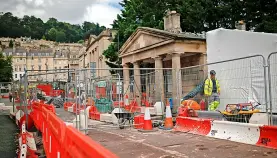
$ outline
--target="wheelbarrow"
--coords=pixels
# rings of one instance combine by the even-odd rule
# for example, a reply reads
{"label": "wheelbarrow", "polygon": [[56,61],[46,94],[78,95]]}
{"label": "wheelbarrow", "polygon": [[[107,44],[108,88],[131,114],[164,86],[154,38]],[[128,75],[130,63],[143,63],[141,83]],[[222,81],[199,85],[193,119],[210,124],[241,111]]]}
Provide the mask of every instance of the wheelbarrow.
{"label": "wheelbarrow", "polygon": [[261,104],[259,104],[255,106],[253,106],[252,103],[240,103],[238,104],[227,104],[225,110],[222,112],[221,112],[225,118],[229,121],[236,122],[240,122],[249,123],[249,121],[251,117],[254,113],[259,113],[260,111],[255,108]]}
{"label": "wheelbarrow", "polygon": [[134,113],[132,113],[128,111],[123,108],[115,108],[112,113],[117,117],[118,123],[120,129],[124,129],[124,127],[127,122],[131,125],[133,122],[134,117]]}

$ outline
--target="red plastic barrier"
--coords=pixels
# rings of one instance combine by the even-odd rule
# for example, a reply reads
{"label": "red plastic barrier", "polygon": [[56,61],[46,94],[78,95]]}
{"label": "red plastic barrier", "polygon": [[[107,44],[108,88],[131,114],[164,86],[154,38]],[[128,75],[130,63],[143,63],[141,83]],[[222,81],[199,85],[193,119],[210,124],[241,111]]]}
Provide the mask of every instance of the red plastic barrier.
{"label": "red plastic barrier", "polygon": [[88,137],[81,133],[76,130],[75,128],[68,126],[66,129],[66,135],[64,143],[64,148],[65,146],[63,153],[63,157],[70,158],[116,158],[118,157],[97,143],[92,140]]}
{"label": "red plastic barrier", "polygon": [[95,106],[91,106],[89,110],[89,118],[91,119],[100,121],[100,114]]}
{"label": "red plastic barrier", "polygon": [[[74,104],[73,107],[73,112],[79,114],[81,109],[82,110],[83,110],[87,107],[83,105]],[[77,108],[77,106],[78,106],[78,107]]]}
{"label": "red plastic barrier", "polygon": [[[23,112],[26,108],[26,106],[16,106],[16,109],[19,110],[23,110]],[[31,108],[30,104],[29,106],[28,104],[27,109],[30,110]]]}
{"label": "red plastic barrier", "polygon": [[142,115],[138,115],[134,117],[134,125],[135,123],[134,128],[138,129],[142,129],[143,128],[144,120],[144,114],[140,114]]}
{"label": "red plastic barrier", "polygon": [[[42,133],[44,149],[47,157],[51,157],[80,158],[95,157],[100,158],[116,158],[116,156],[106,149],[78,131],[72,127],[66,126],[64,122],[55,115],[55,107],[51,105],[47,105],[42,103],[35,102],[31,104],[33,109],[31,116],[34,120],[36,127],[41,130]],[[97,115],[97,110],[95,107],[91,109],[94,113],[94,117],[100,120],[100,115],[101,114]]]}
{"label": "red plastic barrier", "polygon": [[2,95],[2,98],[6,98],[5,99],[9,98],[9,95]]}
{"label": "red plastic barrier", "polygon": [[58,155],[61,155],[62,147],[66,144],[63,144],[64,137],[66,126],[64,122],[57,117],[52,113],[49,113],[48,116],[48,129],[47,129],[49,136],[47,137],[48,139],[47,143],[44,144],[48,146],[46,153],[47,157],[58,157]]}
{"label": "red plastic barrier", "polygon": [[136,101],[132,101],[130,105],[125,106],[125,110],[132,112],[132,113],[137,112],[141,112],[141,107],[139,106],[138,105]]}
{"label": "red plastic barrier", "polygon": [[211,119],[206,119],[196,118],[184,117],[178,116],[176,119],[176,124],[174,128],[174,130],[186,132],[194,134],[204,135],[208,135],[211,129],[211,125],[212,121]]}
{"label": "red plastic barrier", "polygon": [[67,111],[68,111],[68,107],[73,107],[71,106],[75,103],[71,102],[65,102],[64,105],[64,110]]}
{"label": "red plastic barrier", "polygon": [[260,129],[260,135],[259,140],[256,145],[266,147],[277,149],[277,126],[262,126],[258,128]]}

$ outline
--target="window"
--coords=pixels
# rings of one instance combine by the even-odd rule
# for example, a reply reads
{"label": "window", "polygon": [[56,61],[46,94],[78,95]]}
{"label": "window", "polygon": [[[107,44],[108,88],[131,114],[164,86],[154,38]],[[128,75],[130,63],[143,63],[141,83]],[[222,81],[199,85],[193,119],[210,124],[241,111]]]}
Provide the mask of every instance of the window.
{"label": "window", "polygon": [[41,65],[39,65],[39,71],[41,71]]}
{"label": "window", "polygon": [[15,78],[17,78],[17,74],[15,74]]}
{"label": "window", "polygon": [[38,53],[38,56],[41,56],[41,53]]}
{"label": "window", "polygon": [[18,56],[21,54],[17,53],[15,54]]}
{"label": "window", "polygon": [[16,68],[15,66],[14,71],[17,71],[17,67]]}
{"label": "window", "polygon": [[20,57],[20,60],[22,60],[22,57]]}
{"label": "window", "polygon": [[96,70],[96,62],[91,62],[90,66],[91,70],[91,74],[93,78],[94,77],[96,72],[95,68]]}
{"label": "window", "polygon": [[20,79],[22,76],[22,74],[20,74]]}
{"label": "window", "polygon": [[31,65],[31,69],[34,70],[34,65]]}
{"label": "window", "polygon": [[21,71],[21,67],[19,67],[19,71]]}
{"label": "window", "polygon": [[26,56],[26,52],[25,53],[24,51],[23,56]]}

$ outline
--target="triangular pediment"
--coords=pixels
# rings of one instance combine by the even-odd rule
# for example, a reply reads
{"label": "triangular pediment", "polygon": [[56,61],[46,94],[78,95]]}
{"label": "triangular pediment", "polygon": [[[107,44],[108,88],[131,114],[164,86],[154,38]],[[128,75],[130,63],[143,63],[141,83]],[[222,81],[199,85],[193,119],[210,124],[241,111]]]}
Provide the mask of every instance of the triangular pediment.
{"label": "triangular pediment", "polygon": [[132,52],[145,48],[167,41],[173,39],[173,38],[168,36],[159,34],[154,32],[150,32],[146,30],[142,29],[137,29],[129,38],[124,44],[122,47],[120,51],[121,52],[120,55],[128,54],[131,52]]}

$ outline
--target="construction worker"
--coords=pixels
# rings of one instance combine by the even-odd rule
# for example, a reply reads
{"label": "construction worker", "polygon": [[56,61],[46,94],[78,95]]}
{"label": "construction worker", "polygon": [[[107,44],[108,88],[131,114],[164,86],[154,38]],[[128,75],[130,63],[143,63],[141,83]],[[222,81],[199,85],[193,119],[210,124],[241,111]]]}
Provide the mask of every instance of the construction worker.
{"label": "construction worker", "polygon": [[218,81],[215,76],[216,76],[216,72],[213,70],[211,70],[210,73],[210,78],[206,79],[205,81],[204,90],[204,94],[207,99],[208,97],[208,104],[209,108],[208,109],[209,111],[213,111],[216,110],[219,105],[220,101],[219,94],[220,96],[220,86]]}

